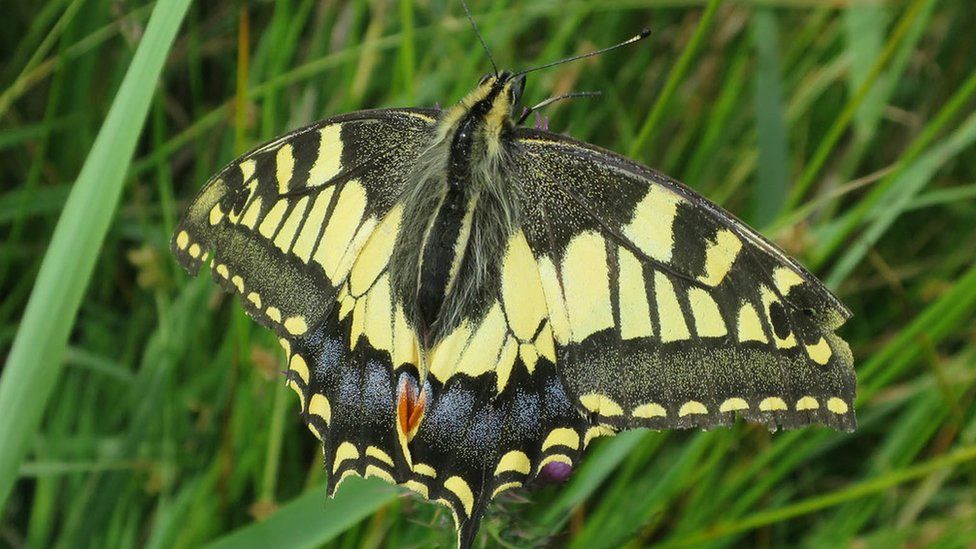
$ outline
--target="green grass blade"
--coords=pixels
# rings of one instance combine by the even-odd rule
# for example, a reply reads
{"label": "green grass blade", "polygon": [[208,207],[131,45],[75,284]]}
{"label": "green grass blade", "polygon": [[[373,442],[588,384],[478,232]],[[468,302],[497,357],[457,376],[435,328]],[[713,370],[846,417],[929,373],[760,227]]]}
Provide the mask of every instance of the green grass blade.
{"label": "green grass blade", "polygon": [[698,53],[711,29],[722,0],[709,0],[693,35],[670,73],[663,89],[641,127],[629,150],[629,156],[640,158],[646,158],[646,150],[652,145],[654,133],[663,117],[672,97],[688,71],[692,61]]}
{"label": "green grass blade", "polygon": [[664,546],[693,546],[711,540],[736,533],[787,520],[821,509],[842,503],[855,500],[934,473],[957,466],[976,459],[976,444],[959,449],[952,453],[926,462],[872,478],[825,495],[811,498],[791,505],[758,513],[737,521],[718,524],[706,532],[669,542]]}
{"label": "green grass blade", "polygon": [[826,279],[827,284],[835,286],[848,277],[855,267],[868,253],[870,249],[911,205],[912,201],[946,163],[965,151],[971,149],[976,140],[976,115],[972,115],[948,137],[932,150],[921,157],[894,180],[886,195],[874,209],[874,220],[857,240],[850,245]]}
{"label": "green grass blade", "polygon": [[209,545],[207,549],[238,549],[274,547],[308,548],[321,546],[385,505],[401,496],[397,489],[379,480],[354,478],[346,480],[333,499],[326,499],[323,487],[313,487],[304,494],[285,505],[274,515],[263,521],[246,526]]}
{"label": "green grass blade", "polygon": [[752,213],[749,220],[761,226],[768,224],[776,218],[786,200],[789,180],[788,136],[782,97],[782,88],[779,52],[779,33],[775,12],[767,8],[758,10],[753,21],[752,32],[757,54],[758,66],[755,79],[755,102],[759,157],[757,183],[752,190]]}
{"label": "green grass blade", "polygon": [[18,475],[19,467],[40,421],[48,399],[58,379],[65,345],[121,193],[125,176],[148,110],[163,63],[189,4],[189,0],[175,0],[157,5],[104,124],[80,173],[54,233],[4,369],[0,384],[0,432],[0,502],[2,508]]}
{"label": "green grass blade", "polygon": [[869,96],[874,85],[888,62],[895,54],[899,45],[908,33],[916,17],[935,0],[915,0],[904,13],[886,46],[850,100],[829,129],[825,137],[816,150],[813,157],[791,192],[788,205],[793,207],[798,204],[815,181],[830,155],[857,113],[859,108]]}

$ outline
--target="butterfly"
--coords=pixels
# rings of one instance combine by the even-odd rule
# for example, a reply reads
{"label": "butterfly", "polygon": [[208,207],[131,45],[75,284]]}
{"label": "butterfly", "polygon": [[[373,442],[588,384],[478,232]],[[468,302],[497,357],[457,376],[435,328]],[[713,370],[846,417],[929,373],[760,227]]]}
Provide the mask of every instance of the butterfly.
{"label": "butterfly", "polygon": [[[854,429],[855,376],[850,348],[835,332],[851,314],[814,276],[757,232],[679,182],[614,153],[554,132],[521,126],[528,113],[516,117],[528,73],[555,63],[520,72],[491,71],[457,104],[444,110],[412,108],[367,110],[329,118],[280,137],[243,155],[210,179],[189,206],[174,234],[171,250],[193,276],[206,264],[224,290],[237,295],[248,315],[277,334],[288,360],[287,383],[298,395],[303,420],[323,445],[330,497],[348,476],[380,477],[447,506],[454,516],[460,548],[473,545],[480,520],[494,496],[544,476],[565,477],[593,439],[628,429],[708,428],[731,424],[738,416],[774,429],[820,424],[846,431]],[[645,32],[617,46],[644,39]]]}

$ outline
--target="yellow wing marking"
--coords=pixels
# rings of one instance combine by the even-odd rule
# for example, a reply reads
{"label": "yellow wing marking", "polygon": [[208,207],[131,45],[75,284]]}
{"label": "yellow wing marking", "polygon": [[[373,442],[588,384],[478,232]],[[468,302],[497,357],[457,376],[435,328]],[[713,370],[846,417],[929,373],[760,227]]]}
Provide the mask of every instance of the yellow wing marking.
{"label": "yellow wing marking", "polygon": [[497,359],[505,343],[507,332],[504,315],[500,305],[496,302],[479,324],[470,343],[461,355],[457,363],[457,372],[473,376],[481,375],[491,370],[496,364]]}
{"label": "yellow wing marking", "polygon": [[424,484],[420,482],[413,480],[406,480],[402,485],[411,490],[417,493],[426,499],[429,499],[429,492],[428,487]]}
{"label": "yellow wing marking", "polygon": [[605,436],[611,436],[616,433],[613,429],[603,425],[596,425],[598,426],[589,427],[584,436],[584,447],[587,447],[594,438]]}
{"label": "yellow wing marking", "polygon": [[717,304],[705,289],[698,288],[691,288],[688,292],[688,298],[694,320],[697,334],[701,337],[722,337],[728,334],[726,325],[721,315]]}
{"label": "yellow wing marking", "polygon": [[376,283],[366,296],[362,298],[365,302],[365,317],[363,325],[364,332],[371,345],[376,349],[388,352],[392,350],[393,338],[393,326],[392,321],[393,305],[388,273],[384,274]]}
{"label": "yellow wing marking", "polygon": [[364,294],[379,276],[389,263],[401,223],[403,210],[402,205],[397,205],[390,211],[376,227],[357,257],[349,277],[351,295],[358,297]]}
{"label": "yellow wing marking", "polygon": [[281,323],[281,312],[278,308],[273,306],[269,306],[266,310],[266,314],[270,319],[276,323]]}
{"label": "yellow wing marking", "polygon": [[596,414],[608,417],[622,415],[623,411],[620,405],[608,397],[597,393],[590,393],[580,397],[580,401],[586,409]]}
{"label": "yellow wing marking", "polygon": [[518,351],[518,346],[513,338],[509,336],[506,340],[505,346],[502,349],[501,354],[495,367],[496,375],[496,392],[501,393],[506,386],[512,370]]}
{"label": "yellow wing marking", "polygon": [[523,232],[519,230],[511,237],[502,265],[501,294],[504,307],[510,329],[519,340],[524,342],[532,339],[541,322],[547,315],[546,299],[535,260]]}
{"label": "yellow wing marking", "polygon": [[335,452],[335,456],[333,464],[332,471],[334,474],[339,469],[342,462],[350,459],[354,460],[359,458],[360,454],[357,448],[350,442],[346,441],[341,443],[337,448]]}
{"label": "yellow wing marking", "polygon": [[776,397],[767,397],[760,402],[759,407],[759,411],[779,411],[788,409],[786,402],[782,398]]}
{"label": "yellow wing marking", "polygon": [[[779,300],[775,293],[768,287],[762,284],[760,291],[763,307],[764,314],[768,321],[770,326],[773,326],[771,309],[772,303],[780,303],[781,307],[783,305]],[[774,327],[771,332],[777,348],[784,349],[795,347],[798,344],[796,338],[791,330],[787,337],[782,339],[778,336]]]}
{"label": "yellow wing marking", "polygon": [[506,472],[513,471],[524,474],[528,474],[531,469],[530,461],[528,457],[524,452],[517,450],[513,450],[506,453],[500,460],[494,472],[495,477]]}
{"label": "yellow wing marking", "polygon": [[365,478],[376,477],[381,479],[392,484],[396,484],[396,482],[392,475],[387,471],[373,464],[368,464],[365,469]]}
{"label": "yellow wing marking", "polygon": [[300,403],[300,410],[306,410],[305,403],[305,397],[303,389],[296,383],[290,381],[287,385],[291,387],[298,396]]}
{"label": "yellow wing marking", "polygon": [[[443,383],[457,371],[458,364],[457,357],[461,355],[471,336],[471,327],[466,319],[460,326],[441,340],[430,353],[429,364],[429,373]],[[487,372],[493,363],[486,360],[477,365],[479,372]]]}
{"label": "yellow wing marking", "polygon": [[458,476],[453,476],[444,481],[444,487],[456,495],[461,502],[467,516],[470,516],[473,509],[474,499],[472,491],[468,483]]}
{"label": "yellow wing marking", "polygon": [[293,153],[293,148],[291,144],[286,143],[277,150],[276,157],[276,175],[279,194],[284,194],[288,192],[289,188],[289,184],[293,175],[295,163]]}
{"label": "yellow wing marking", "polygon": [[292,248],[293,253],[305,263],[310,261],[316,243],[317,243],[328,208],[334,192],[334,187],[329,187],[319,193],[311,207],[307,218]]}
{"label": "yellow wing marking", "polygon": [[239,275],[235,275],[231,277],[231,281],[234,286],[237,290],[239,294],[244,294],[245,289],[244,284],[243,278]]}
{"label": "yellow wing marking", "polygon": [[805,345],[807,352],[811,359],[818,364],[823,365],[828,363],[832,354],[831,349],[825,338],[821,337],[818,342],[812,345]]}
{"label": "yellow wing marking", "polygon": [[662,405],[652,402],[650,403],[643,404],[633,409],[631,415],[638,418],[643,418],[666,417],[667,414],[665,409]]}
{"label": "yellow wing marking", "polygon": [[288,200],[282,199],[277,201],[271,209],[265,216],[258,227],[258,232],[266,239],[272,239],[282,220],[288,204]]}
{"label": "yellow wing marking", "polygon": [[726,229],[721,229],[716,233],[715,242],[710,242],[705,251],[705,274],[697,278],[700,282],[713,287],[721,283],[732,267],[742,247],[742,242],[733,232]]}
{"label": "yellow wing marking", "polygon": [[796,402],[795,409],[799,411],[808,410],[814,410],[819,409],[820,405],[816,398],[809,396],[802,397]]}
{"label": "yellow wing marking", "polygon": [[273,244],[283,252],[287,253],[289,252],[304,218],[309,201],[309,197],[304,195],[295,205],[284,222],[279,229]]}
{"label": "yellow wing marking", "polygon": [[407,323],[402,308],[398,306],[394,312],[393,331],[393,350],[391,355],[394,368],[398,368],[405,364],[411,364],[415,365],[419,364],[419,343],[414,332]]}
{"label": "yellow wing marking", "polygon": [[220,223],[223,219],[225,214],[224,213],[220,206],[219,202],[211,208],[209,215],[209,221],[210,225],[214,226]]}
{"label": "yellow wing marking", "polygon": [[341,124],[334,124],[319,129],[320,137],[319,150],[315,161],[310,171],[307,186],[320,186],[332,180],[341,170],[341,160],[343,145],[341,138]]}
{"label": "yellow wing marking", "polygon": [[365,190],[358,180],[350,180],[344,186],[338,198],[332,214],[324,231],[320,244],[317,248],[313,259],[320,264],[328,277],[335,285],[345,277],[346,272],[339,272],[340,262],[353,240],[365,212],[366,204],[366,195]]}
{"label": "yellow wing marking", "polygon": [[553,429],[542,443],[542,452],[553,446],[560,445],[575,449],[579,449],[580,438],[577,432],[570,428],[561,427]]}
{"label": "yellow wing marking", "polygon": [[846,402],[839,398],[835,397],[831,397],[827,402],[827,409],[836,414],[844,414],[848,412],[849,408]]}
{"label": "yellow wing marking", "polygon": [[610,302],[608,265],[604,238],[596,232],[585,232],[575,237],[568,245],[562,263],[562,277],[572,340],[582,341],[591,334],[613,326],[613,320]]}
{"label": "yellow wing marking", "polygon": [[700,414],[708,414],[707,409],[705,405],[698,401],[691,400],[686,402],[680,407],[678,415],[682,417],[689,415]]}
{"label": "yellow wing marking", "polygon": [[780,294],[785,296],[791,291],[793,287],[802,284],[804,281],[802,277],[790,268],[784,266],[775,267],[773,274],[774,283]]}
{"label": "yellow wing marking", "polygon": [[290,369],[298,374],[305,384],[308,384],[310,372],[306,362],[302,356],[297,354],[291,356],[289,364]]}
{"label": "yellow wing marking", "polygon": [[379,448],[371,445],[366,448],[365,454],[378,460],[383,462],[392,467],[394,463],[391,457],[386,452]]}
{"label": "yellow wing marking", "polygon": [[541,471],[544,467],[550,463],[555,462],[559,462],[568,465],[572,466],[572,459],[568,456],[561,454],[552,454],[542,459],[537,468],[537,473]]}
{"label": "yellow wing marking", "polygon": [[360,476],[356,469],[346,469],[340,476],[333,489],[333,494],[337,491],[342,483],[349,478],[352,477]]}
{"label": "yellow wing marking", "polygon": [[645,281],[642,266],[636,257],[627,248],[619,247],[618,252],[620,331],[621,338],[625,340],[629,339],[649,337],[653,335],[653,328],[650,316],[650,308],[648,302]]}
{"label": "yellow wing marking", "polygon": [[243,183],[246,184],[252,179],[256,166],[256,162],[252,159],[249,159],[242,162],[239,166],[241,173]]}
{"label": "yellow wing marking", "polygon": [[727,399],[720,404],[719,411],[723,413],[745,410],[749,410],[749,404],[744,399],[737,397],[733,397]]}
{"label": "yellow wing marking", "polygon": [[293,335],[301,335],[307,332],[308,328],[305,318],[302,316],[293,316],[286,319],[283,324],[286,330]]}
{"label": "yellow wing marking", "polygon": [[764,343],[768,343],[768,341],[755,308],[750,303],[743,303],[739,311],[737,325],[738,340],[741,342],[752,341],[756,341]]}
{"label": "yellow wing marking", "polygon": [[413,471],[418,474],[432,478],[436,478],[436,470],[431,466],[427,464],[421,463],[417,463],[413,465]]}
{"label": "yellow wing marking", "polygon": [[331,406],[329,400],[323,394],[315,393],[310,399],[308,412],[320,416],[328,425],[331,421]]}
{"label": "yellow wing marking", "polygon": [[690,334],[683,312],[680,306],[672,283],[669,277],[661,271],[655,271],[654,287],[661,328],[660,326],[661,341],[665,343],[688,339]]}
{"label": "yellow wing marking", "polygon": [[500,484],[499,486],[495,488],[492,494],[492,498],[493,498],[505,491],[523,486],[521,482],[514,481]]}
{"label": "yellow wing marking", "polygon": [[[261,206],[263,203],[260,196],[256,196],[252,197],[256,183],[252,182],[248,185],[249,189],[249,194],[246,202],[247,206],[242,214],[238,217],[232,210],[226,218],[232,223],[238,223],[249,229],[254,230],[258,223],[258,217],[261,213]],[[211,214],[214,212],[211,209]]]}
{"label": "yellow wing marking", "polygon": [[677,213],[678,205],[685,201],[679,195],[661,185],[652,184],[648,192],[635,209],[631,220],[623,229],[624,234],[639,248],[650,257],[658,261],[667,262],[671,260],[674,241],[673,226]]}
{"label": "yellow wing marking", "polygon": [[530,373],[534,372],[535,366],[538,359],[538,353],[534,345],[530,343],[521,343],[519,347],[518,353],[523,362]]}
{"label": "yellow wing marking", "polygon": [[563,345],[570,341],[571,337],[570,323],[567,309],[567,305],[563,295],[563,290],[555,265],[549,257],[542,257],[537,261],[538,269],[546,300],[550,325],[556,340]]}

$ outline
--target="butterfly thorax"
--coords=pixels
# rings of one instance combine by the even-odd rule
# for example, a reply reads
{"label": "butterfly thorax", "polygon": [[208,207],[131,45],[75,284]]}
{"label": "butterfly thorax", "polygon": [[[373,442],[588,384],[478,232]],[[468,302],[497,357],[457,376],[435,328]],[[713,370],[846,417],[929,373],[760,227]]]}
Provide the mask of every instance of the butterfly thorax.
{"label": "butterfly thorax", "polygon": [[467,318],[477,318],[498,284],[498,264],[488,259],[503,253],[504,245],[518,224],[513,191],[503,176],[507,159],[507,135],[514,126],[511,113],[520,93],[520,83],[503,74],[484,78],[480,85],[459,103],[442,113],[431,144],[421,156],[405,190],[403,221],[391,266],[396,296],[405,313],[422,336],[422,344],[428,348]]}

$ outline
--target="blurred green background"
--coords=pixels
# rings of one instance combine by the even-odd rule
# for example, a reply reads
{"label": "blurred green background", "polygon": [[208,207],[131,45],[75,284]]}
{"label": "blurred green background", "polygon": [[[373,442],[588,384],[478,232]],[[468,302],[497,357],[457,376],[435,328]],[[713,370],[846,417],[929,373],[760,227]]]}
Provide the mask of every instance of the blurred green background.
{"label": "blurred green background", "polygon": [[[254,546],[421,547],[454,543],[450,513],[378,482],[350,481],[326,504],[319,451],[297,416],[297,400],[282,384],[283,357],[274,339],[204,277],[190,280],[166,249],[176,217],[210,174],[251,146],[317,119],[365,107],[447,105],[459,99],[490,66],[455,1],[165,0],[5,0],[0,50],[0,385],[0,547]],[[603,96],[548,107],[551,128],[626,154],[673,175],[761,229],[825,280],[856,315],[840,332],[853,346],[859,378],[858,432],[846,435],[819,428],[776,434],[745,424],[706,433],[636,431],[595,443],[567,485],[511,494],[494,505],[479,536],[482,545],[604,547],[651,545],[972,546],[976,543],[976,328],[976,113],[976,11],[971,0],[843,0],[524,2],[489,1],[471,6],[499,65],[517,68],[609,45],[650,26],[655,35],[636,47],[530,75],[526,102],[573,90],[601,90]]]}

